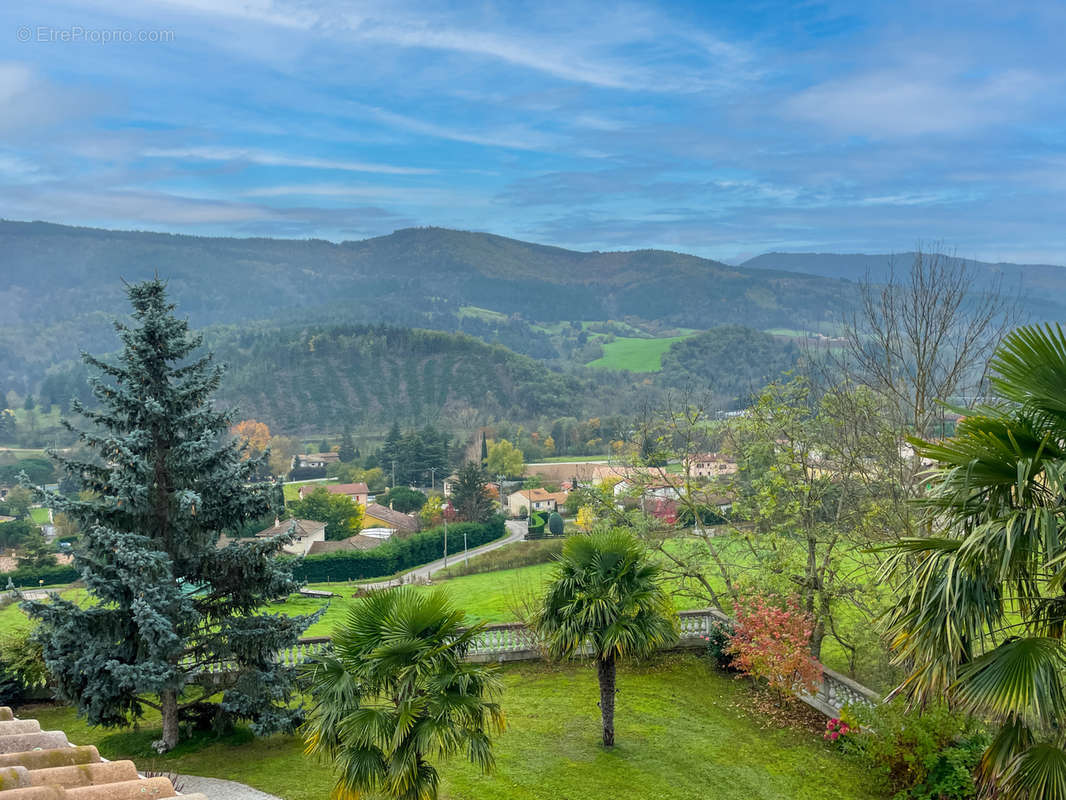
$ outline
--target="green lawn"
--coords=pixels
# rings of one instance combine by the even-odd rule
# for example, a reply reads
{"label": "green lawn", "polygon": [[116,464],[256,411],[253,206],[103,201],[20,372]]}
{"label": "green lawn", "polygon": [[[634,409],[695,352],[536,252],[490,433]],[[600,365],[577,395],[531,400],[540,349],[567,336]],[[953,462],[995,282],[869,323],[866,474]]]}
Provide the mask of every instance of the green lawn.
{"label": "green lawn", "polygon": [[337,479],[326,479],[319,481],[307,481],[288,483],[283,484],[283,494],[285,503],[295,502],[300,499],[298,493],[300,489],[305,486],[323,486],[331,482],[336,482]]}
{"label": "green lawn", "polygon": [[681,336],[662,338],[638,338],[620,337],[609,343],[603,345],[604,356],[591,362],[585,366],[614,370],[628,370],[632,372],[655,372],[661,370],[661,356],[674,343],[687,337]]}
{"label": "green lawn", "polygon": [[29,509],[30,517],[35,524],[40,525],[47,524],[49,521],[49,508],[38,507]]}
{"label": "green lawn", "polygon": [[[594,798],[689,800],[694,797],[713,797],[717,800],[878,800],[861,767],[830,750],[816,734],[778,727],[752,709],[745,684],[720,674],[694,654],[667,654],[641,666],[623,666],[619,670],[615,748],[608,752],[599,745],[598,693],[595,668],[588,663],[554,666],[536,662],[503,666],[503,705],[509,727],[495,744],[497,769],[486,777],[459,757],[441,766],[443,800],[584,800]],[[165,757],[154,756],[149,743],[158,736],[158,717],[152,712],[138,732],[90,729],[67,707],[35,707],[22,713],[38,718],[45,729],[63,729],[76,744],[96,744],[107,759],[134,758],[140,767],[237,780],[289,800],[327,800],[334,782],[329,770],[307,761],[298,738],[284,735],[254,740],[244,729],[223,740],[192,739]]]}

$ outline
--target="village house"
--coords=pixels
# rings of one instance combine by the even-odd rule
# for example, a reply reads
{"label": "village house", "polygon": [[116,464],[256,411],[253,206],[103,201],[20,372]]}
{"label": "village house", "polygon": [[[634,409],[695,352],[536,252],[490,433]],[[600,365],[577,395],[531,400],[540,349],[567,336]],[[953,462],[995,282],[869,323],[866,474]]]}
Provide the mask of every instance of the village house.
{"label": "village house", "polygon": [[450,497],[455,486],[458,480],[458,475],[453,473],[442,480],[442,492],[444,497]]}
{"label": "village house", "polygon": [[524,508],[526,513],[542,512],[549,513],[557,511],[558,507],[564,504],[568,496],[568,492],[560,492],[552,493],[540,488],[521,490],[509,495],[507,501],[507,509],[510,516],[515,517],[521,516]]}
{"label": "village house", "polygon": [[375,503],[371,503],[366,506],[364,516],[364,534],[373,535],[367,529],[384,529],[402,535],[407,535],[417,532],[419,524],[416,518],[412,516]]}
{"label": "village house", "polygon": [[333,483],[319,484],[306,484],[301,486],[298,491],[299,498],[303,499],[316,490],[323,487],[331,494],[348,496],[356,503],[363,506],[367,506],[369,490],[366,483],[360,482],[356,483],[338,484]]}
{"label": "village house", "polygon": [[324,468],[331,464],[340,462],[338,453],[318,453],[300,454],[293,456],[292,469],[319,469]]}
{"label": "village house", "polygon": [[736,473],[738,468],[736,462],[718,453],[704,453],[690,456],[685,461],[684,465],[687,473],[693,477],[702,478],[713,478]]}

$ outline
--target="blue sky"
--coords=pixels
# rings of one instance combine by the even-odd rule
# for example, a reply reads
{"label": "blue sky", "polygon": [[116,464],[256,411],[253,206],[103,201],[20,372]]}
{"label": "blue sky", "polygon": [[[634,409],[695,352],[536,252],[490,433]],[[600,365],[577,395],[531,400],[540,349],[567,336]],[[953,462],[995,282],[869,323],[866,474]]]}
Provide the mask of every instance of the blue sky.
{"label": "blue sky", "polygon": [[480,230],[579,249],[660,247],[731,260],[769,251],[887,252],[935,239],[971,258],[1066,263],[1066,75],[1060,31],[1066,30],[1066,3],[671,3],[315,2],[311,0],[131,0],[72,3],[42,1],[0,7],[0,217],[188,233],[357,239],[416,224]]}

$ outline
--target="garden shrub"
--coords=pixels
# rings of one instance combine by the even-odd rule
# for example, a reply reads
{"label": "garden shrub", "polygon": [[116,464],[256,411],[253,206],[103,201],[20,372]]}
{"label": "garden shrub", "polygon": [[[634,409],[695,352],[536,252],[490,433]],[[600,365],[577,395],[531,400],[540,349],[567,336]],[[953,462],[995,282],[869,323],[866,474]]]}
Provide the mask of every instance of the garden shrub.
{"label": "garden shrub", "polygon": [[978,722],[965,715],[953,712],[943,704],[931,704],[920,711],[908,711],[901,700],[875,706],[848,706],[845,717],[851,728],[862,732],[844,737],[842,749],[865,760],[882,789],[893,793],[893,800],[964,800],[978,796],[973,773],[990,739]]}
{"label": "garden shrub", "polygon": [[773,598],[751,597],[738,602],[735,608],[734,630],[728,650],[737,669],[753,678],[765,680],[770,688],[788,696],[801,689],[813,693],[821,681],[822,667],[809,651],[812,626],[810,618],[800,610],[795,600],[790,599],[780,603]]}
{"label": "garden shrub", "polygon": [[48,686],[49,676],[44,660],[42,646],[32,634],[32,629],[19,629],[5,635],[0,641],[0,705],[16,705],[27,699],[31,694]]}
{"label": "garden shrub", "polygon": [[735,629],[731,621],[712,618],[709,628],[709,634],[703,637],[706,642],[707,654],[720,670],[735,671],[732,654],[730,649]]}
{"label": "garden shrub", "polygon": [[527,525],[527,538],[533,539],[538,538],[543,538],[546,522],[545,517],[538,512],[531,512]]}
{"label": "garden shrub", "polygon": [[548,518],[547,524],[549,532],[553,536],[559,537],[564,535],[565,525],[561,515],[556,512],[553,512]]}

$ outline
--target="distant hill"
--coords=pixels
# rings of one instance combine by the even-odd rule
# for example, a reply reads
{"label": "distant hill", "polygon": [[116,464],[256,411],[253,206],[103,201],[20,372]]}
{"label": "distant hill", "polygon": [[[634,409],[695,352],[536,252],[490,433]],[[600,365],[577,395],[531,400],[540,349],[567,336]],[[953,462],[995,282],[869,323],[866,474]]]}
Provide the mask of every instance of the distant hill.
{"label": "distant hill", "polygon": [[[629,387],[623,378],[613,376],[594,382],[589,375],[561,374],[534,360],[464,335],[381,326],[312,326],[281,330],[259,325],[243,330],[206,330],[205,344],[227,368],[217,398],[223,406],[238,407],[242,416],[256,418],[280,432],[307,434],[339,430],[345,425],[386,428],[395,420],[408,427],[429,423],[462,431],[499,419],[526,420],[605,413],[619,408]],[[65,404],[72,395],[89,401],[84,365],[70,364],[51,373],[42,384],[41,399],[46,404]],[[605,384],[617,390],[604,393]]]}
{"label": "distant hill", "polygon": [[[980,289],[998,286],[1002,291],[1013,293],[1024,299],[1027,311],[1036,320],[1066,320],[1066,267],[1046,264],[1019,264],[1004,262],[994,263],[963,259]],[[904,275],[911,266],[915,253],[878,254],[786,253],[773,252],[761,255],[744,262],[740,267],[747,269],[786,271],[815,275],[838,280],[861,281],[868,273],[873,282],[885,281],[893,269],[897,275]]]}
{"label": "distant hill", "polygon": [[[113,345],[110,316],[126,313],[122,282],[158,275],[168,280],[171,296],[195,327],[266,320],[278,325],[377,323],[451,331],[463,330],[543,359],[554,355],[546,339],[528,326],[532,321],[634,319],[699,329],[732,322],[766,328],[835,318],[851,290],[845,282],[791,272],[738,268],[684,254],[654,250],[623,252],[578,252],[491,235],[434,228],[403,229],[387,236],[338,244],[318,240],[236,239],[78,228],[46,223],[0,222],[0,319],[0,390],[31,391],[47,367],[75,356],[80,349],[101,353]],[[460,315],[464,305],[500,312],[502,322],[494,324]]]}

